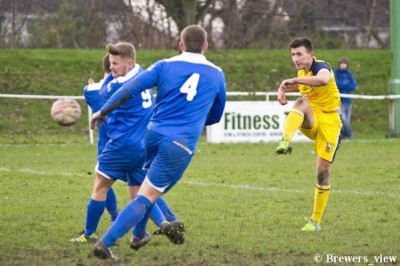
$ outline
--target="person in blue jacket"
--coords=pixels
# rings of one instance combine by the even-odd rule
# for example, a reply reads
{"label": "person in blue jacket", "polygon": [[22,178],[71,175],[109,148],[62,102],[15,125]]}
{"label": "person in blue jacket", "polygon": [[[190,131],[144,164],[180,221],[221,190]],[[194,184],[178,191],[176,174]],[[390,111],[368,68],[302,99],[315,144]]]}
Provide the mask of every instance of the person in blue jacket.
{"label": "person in blue jacket", "polygon": [[[355,91],[357,87],[357,83],[353,75],[348,68],[349,64],[347,57],[340,57],[338,62],[338,66],[335,71],[335,77],[336,83],[341,94],[351,94]],[[353,138],[353,133],[351,123],[352,99],[347,97],[341,97],[341,118],[343,126],[342,129],[342,137],[345,138],[349,138],[349,139]]]}

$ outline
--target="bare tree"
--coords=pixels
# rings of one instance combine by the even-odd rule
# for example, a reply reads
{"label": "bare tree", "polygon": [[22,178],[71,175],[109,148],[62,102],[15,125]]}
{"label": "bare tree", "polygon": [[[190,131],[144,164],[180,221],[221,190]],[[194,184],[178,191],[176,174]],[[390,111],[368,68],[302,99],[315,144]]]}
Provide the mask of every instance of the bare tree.
{"label": "bare tree", "polygon": [[175,48],[178,40],[178,33],[189,24],[201,24],[210,35],[210,47],[231,48],[285,48],[288,40],[299,35],[307,35],[318,41],[319,47],[332,48],[343,48],[370,47],[374,45],[379,48],[387,48],[389,44],[388,28],[389,24],[389,0],[320,0],[308,1],[286,0],[114,0],[0,0],[0,47],[24,47],[103,48],[105,43],[121,40],[132,41],[139,47],[152,49]]}
{"label": "bare tree", "polygon": [[35,5],[36,1],[18,0],[8,1],[2,0],[0,5],[1,7],[2,18],[1,21],[1,38],[5,47],[16,48],[20,46],[24,46],[23,39],[23,32],[27,25],[27,22],[33,10],[32,6]]}
{"label": "bare tree", "polygon": [[129,2],[127,5],[130,12],[128,13],[120,13],[110,18],[115,27],[119,39],[133,42],[137,47],[142,48],[154,49],[171,48],[174,38],[171,32],[172,25],[170,17],[163,11],[162,6],[150,0],[145,0],[145,4],[139,5],[136,3]]}
{"label": "bare tree", "polygon": [[248,1],[243,1],[239,2],[235,0],[222,0],[218,2],[217,9],[214,9],[212,15],[212,19],[221,18],[224,27],[223,34],[223,39],[224,47],[229,48],[245,48],[253,46],[257,46],[268,47],[268,40],[273,38],[274,29],[270,28],[274,25],[278,26],[275,14],[278,14],[279,4],[278,6],[279,1],[258,0]]}
{"label": "bare tree", "polygon": [[177,26],[179,32],[186,26],[191,24],[195,24],[202,20],[207,12],[208,9],[215,0],[154,0],[158,3],[164,6],[167,14],[174,20]]}
{"label": "bare tree", "polygon": [[331,39],[339,40],[344,45],[343,48],[358,48],[356,47],[370,48],[372,43],[375,41],[378,48],[388,48],[388,36],[382,37],[385,30],[388,34],[389,20],[389,0],[354,0],[350,1],[338,0],[316,0],[315,4],[319,14],[315,19],[318,23],[317,32],[320,34],[324,32],[328,34]]}
{"label": "bare tree", "polygon": [[369,20],[367,30],[367,32],[364,44],[364,48],[367,48],[371,38],[373,29],[374,27],[374,13],[376,8],[377,0],[373,0],[369,9]]}

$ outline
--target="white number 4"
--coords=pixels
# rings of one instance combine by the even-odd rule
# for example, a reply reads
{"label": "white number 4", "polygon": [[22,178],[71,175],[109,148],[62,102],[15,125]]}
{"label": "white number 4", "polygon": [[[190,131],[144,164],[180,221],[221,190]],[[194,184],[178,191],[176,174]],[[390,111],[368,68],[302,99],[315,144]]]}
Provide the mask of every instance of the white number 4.
{"label": "white number 4", "polygon": [[197,88],[200,76],[198,73],[193,73],[185,82],[180,89],[181,94],[182,93],[186,93],[187,94],[186,99],[188,101],[192,101],[195,96],[197,93]]}

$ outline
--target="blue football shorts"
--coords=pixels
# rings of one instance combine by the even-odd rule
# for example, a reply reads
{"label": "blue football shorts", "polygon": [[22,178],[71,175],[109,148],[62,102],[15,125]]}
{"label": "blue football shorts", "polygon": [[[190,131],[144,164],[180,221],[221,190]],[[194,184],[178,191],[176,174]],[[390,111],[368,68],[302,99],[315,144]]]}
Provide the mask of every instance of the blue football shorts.
{"label": "blue football shorts", "polygon": [[124,148],[117,148],[114,146],[107,143],[106,146],[98,158],[97,164],[94,170],[108,179],[119,180],[126,183],[130,186],[138,186],[142,184],[146,174],[146,170],[143,170],[144,154],[144,150],[132,149],[127,146]]}
{"label": "blue football shorts", "polygon": [[179,181],[190,162],[194,152],[182,144],[166,136],[151,130],[147,130],[145,137],[145,144],[146,154],[144,168],[148,170],[146,178],[150,185],[161,193],[165,193],[169,190]]}

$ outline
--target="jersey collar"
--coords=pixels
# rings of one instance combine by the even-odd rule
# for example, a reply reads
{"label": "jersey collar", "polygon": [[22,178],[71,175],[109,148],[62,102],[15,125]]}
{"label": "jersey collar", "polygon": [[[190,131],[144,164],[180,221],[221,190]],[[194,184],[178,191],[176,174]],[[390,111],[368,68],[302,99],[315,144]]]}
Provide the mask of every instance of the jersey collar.
{"label": "jersey collar", "polygon": [[115,78],[114,81],[117,83],[123,83],[132,78],[138,73],[140,69],[140,65],[138,64],[134,64],[136,65],[123,76]]}

